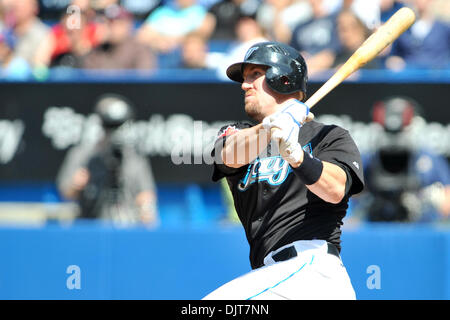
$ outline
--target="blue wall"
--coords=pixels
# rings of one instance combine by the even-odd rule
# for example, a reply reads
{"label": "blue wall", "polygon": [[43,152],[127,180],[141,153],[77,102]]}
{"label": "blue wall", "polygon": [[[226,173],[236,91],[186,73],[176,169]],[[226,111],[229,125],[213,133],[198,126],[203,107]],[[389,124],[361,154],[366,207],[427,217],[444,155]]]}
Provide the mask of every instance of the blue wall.
{"label": "blue wall", "polygon": [[[163,300],[200,299],[215,288],[249,270],[247,242],[241,228],[219,226],[180,228],[161,228],[153,231],[142,228],[122,229],[96,223],[81,222],[71,226],[48,225],[42,228],[0,227],[0,299],[159,299]],[[359,299],[450,299],[450,231],[427,225],[420,226],[391,224],[373,225],[368,224],[344,231],[342,257],[351,278]],[[66,272],[69,265],[77,265],[80,269],[81,289],[68,290],[65,282],[72,274]],[[371,274],[370,265],[380,269],[380,288],[368,289],[366,283]]]}

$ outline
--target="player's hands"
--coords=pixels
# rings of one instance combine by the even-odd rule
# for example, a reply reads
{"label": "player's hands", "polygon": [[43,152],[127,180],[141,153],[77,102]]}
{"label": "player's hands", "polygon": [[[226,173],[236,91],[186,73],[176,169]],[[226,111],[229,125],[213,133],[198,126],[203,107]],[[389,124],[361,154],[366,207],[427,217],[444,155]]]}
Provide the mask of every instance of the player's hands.
{"label": "player's hands", "polygon": [[300,165],[303,160],[303,156],[304,154],[303,150],[301,146],[298,142],[294,142],[294,143],[288,140],[280,139],[279,142],[279,151],[281,156],[293,166],[296,167]]}
{"label": "player's hands", "polygon": [[[285,102],[281,105],[281,110],[272,115],[266,117],[266,122],[270,123],[270,119],[274,119],[281,115],[285,115],[289,116],[292,120],[300,126],[305,122],[311,120],[310,112],[309,107],[305,104],[296,99],[290,99]],[[276,124],[272,124],[271,127],[276,126]]]}
{"label": "player's hands", "polygon": [[292,126],[296,125],[300,128],[304,122],[313,120],[314,116],[309,110],[308,106],[298,100],[294,99],[290,99],[283,103],[280,111],[277,112],[264,118],[262,122],[263,128],[270,131],[274,128],[282,130],[287,129]]}
{"label": "player's hands", "polygon": [[298,142],[299,131],[302,125],[307,119],[309,113],[309,109],[306,105],[295,99],[290,99],[285,104],[281,111],[278,112],[263,119],[262,125],[264,129],[271,131],[271,138],[278,142],[279,151],[283,158],[291,164],[300,163],[303,159],[303,151],[300,144]]}

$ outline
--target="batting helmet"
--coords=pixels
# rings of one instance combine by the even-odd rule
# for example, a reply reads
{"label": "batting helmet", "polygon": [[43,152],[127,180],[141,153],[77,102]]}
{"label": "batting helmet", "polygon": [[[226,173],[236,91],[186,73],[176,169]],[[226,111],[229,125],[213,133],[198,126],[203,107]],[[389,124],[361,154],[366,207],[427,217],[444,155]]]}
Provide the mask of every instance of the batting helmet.
{"label": "batting helmet", "polygon": [[307,78],[307,67],[304,59],[298,51],[291,47],[285,44],[277,42],[262,42],[254,45],[249,48],[246,54],[243,62],[235,63],[228,67],[227,72],[227,76],[232,80],[243,83],[243,67],[247,64],[263,65],[269,67],[266,72],[266,82],[271,89],[282,94],[288,94],[300,91],[306,94]]}

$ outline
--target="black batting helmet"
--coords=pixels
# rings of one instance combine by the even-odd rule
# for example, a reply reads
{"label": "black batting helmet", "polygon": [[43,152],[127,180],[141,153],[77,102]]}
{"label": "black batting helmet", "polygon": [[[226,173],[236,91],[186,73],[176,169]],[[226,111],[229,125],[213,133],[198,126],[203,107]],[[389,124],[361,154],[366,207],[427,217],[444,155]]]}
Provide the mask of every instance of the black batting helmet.
{"label": "black batting helmet", "polygon": [[269,67],[266,73],[266,81],[270,88],[279,93],[284,94],[288,94],[300,91],[306,94],[307,78],[307,67],[304,59],[298,51],[291,47],[285,44],[277,42],[261,42],[250,47],[246,54],[243,62],[236,63],[229,66],[226,73],[231,80],[242,83],[243,81],[243,67],[247,64],[263,65]]}

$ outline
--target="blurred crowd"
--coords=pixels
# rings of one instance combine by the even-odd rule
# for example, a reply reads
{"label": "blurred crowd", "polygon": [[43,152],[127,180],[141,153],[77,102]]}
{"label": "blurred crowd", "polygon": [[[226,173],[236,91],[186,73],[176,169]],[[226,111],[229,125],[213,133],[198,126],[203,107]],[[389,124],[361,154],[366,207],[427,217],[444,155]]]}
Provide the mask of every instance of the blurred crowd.
{"label": "blurred crowd", "polygon": [[[0,79],[25,80],[33,79],[44,80],[51,70],[62,69],[103,70],[135,70],[144,74],[163,69],[187,69],[210,70],[226,80],[225,70],[231,64],[242,59],[248,48],[257,42],[275,40],[289,44],[301,52],[307,62],[309,77],[343,64],[368,36],[404,5],[413,8],[418,16],[415,24],[364,68],[397,70],[412,69],[439,69],[450,68],[450,1],[442,0],[171,0],[0,0]],[[385,101],[374,112],[374,122],[381,124],[391,139],[377,146],[377,151],[365,158],[368,191],[358,199],[354,209],[364,212],[370,221],[432,221],[450,217],[450,170],[446,161],[424,151],[411,148],[416,145],[407,139],[408,124],[403,121],[420,115],[420,108],[406,98],[398,98]],[[79,201],[87,214],[83,217],[103,217],[105,212],[119,212],[118,217],[125,221],[158,224],[157,202],[151,166],[142,158],[115,140],[116,132],[132,120],[131,113],[119,111],[133,109],[127,100],[116,96],[108,96],[98,102],[95,112],[101,117],[106,134],[104,139],[90,149],[77,148],[70,152],[60,172],[57,185],[65,198]],[[103,104],[112,109],[111,114],[124,114],[123,121],[111,124],[107,112],[102,111]],[[123,177],[132,177],[133,184],[122,184]],[[391,123],[403,125],[392,128]]]}
{"label": "blurred crowd", "polygon": [[42,78],[53,68],[63,68],[115,70],[137,70],[144,73],[159,69],[182,68],[216,70],[221,77],[227,65],[242,58],[248,47],[258,41],[275,40],[290,44],[301,52],[307,60],[310,75],[341,65],[359,47],[369,34],[390,18],[393,13],[403,6],[413,7],[417,14],[417,22],[377,58],[367,64],[365,68],[401,70],[405,68],[448,68],[450,64],[450,2],[444,0],[278,0],[42,0],[0,0],[0,77],[17,79]]}

